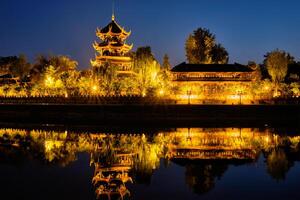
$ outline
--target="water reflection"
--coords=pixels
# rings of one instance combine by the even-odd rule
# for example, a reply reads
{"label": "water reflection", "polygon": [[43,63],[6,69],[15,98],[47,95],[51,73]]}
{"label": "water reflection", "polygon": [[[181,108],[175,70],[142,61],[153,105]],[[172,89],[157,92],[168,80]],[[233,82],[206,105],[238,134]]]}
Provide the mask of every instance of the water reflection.
{"label": "water reflection", "polygon": [[300,136],[295,135],[291,136],[279,134],[270,129],[249,129],[227,128],[222,129],[202,128],[186,128],[152,134],[83,133],[67,132],[8,129],[0,129],[0,163],[18,163],[25,159],[37,159],[48,165],[57,165],[65,167],[76,161],[78,153],[87,152],[90,156],[90,166],[95,170],[91,183],[94,187],[96,199],[130,199],[135,191],[129,191],[128,184],[150,184],[153,173],[158,170],[162,159],[167,163],[171,162],[177,165],[185,167],[185,183],[194,193],[201,194],[206,193],[214,188],[216,180],[221,179],[230,165],[242,165],[256,162],[260,155],[264,157],[266,164],[266,172],[276,181],[284,180],[287,173],[293,166],[295,161],[299,161],[300,141]]}

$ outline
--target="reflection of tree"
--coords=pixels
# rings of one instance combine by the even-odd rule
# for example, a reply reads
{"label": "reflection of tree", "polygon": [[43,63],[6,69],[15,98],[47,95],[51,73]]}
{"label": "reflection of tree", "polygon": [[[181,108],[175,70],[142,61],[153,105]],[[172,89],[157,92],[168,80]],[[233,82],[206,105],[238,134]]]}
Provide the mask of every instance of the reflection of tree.
{"label": "reflection of tree", "polygon": [[275,179],[278,181],[280,180],[284,180],[287,172],[288,172],[291,166],[291,164],[287,157],[285,152],[281,149],[279,149],[271,152],[267,157],[267,170],[270,175]]}
{"label": "reflection of tree", "polygon": [[140,137],[136,147],[137,147],[136,152],[137,152],[134,163],[134,170],[135,178],[138,183],[143,183],[150,184],[152,175],[154,170],[158,168],[162,150],[160,143],[160,140],[156,138],[156,141],[149,141],[149,137],[148,139],[145,135],[142,135],[142,137]]}
{"label": "reflection of tree", "polygon": [[202,163],[197,165],[193,164],[188,164],[186,167],[186,182],[188,186],[192,189],[194,193],[201,194],[207,193],[209,191],[214,188],[215,184],[215,180],[216,178],[220,179],[228,168],[227,164],[223,163]]}
{"label": "reflection of tree", "polygon": [[100,148],[98,152],[97,151],[98,157],[98,161],[106,165],[110,165],[116,161],[115,156],[115,149],[113,147],[113,138],[111,137],[105,137],[100,143]]}

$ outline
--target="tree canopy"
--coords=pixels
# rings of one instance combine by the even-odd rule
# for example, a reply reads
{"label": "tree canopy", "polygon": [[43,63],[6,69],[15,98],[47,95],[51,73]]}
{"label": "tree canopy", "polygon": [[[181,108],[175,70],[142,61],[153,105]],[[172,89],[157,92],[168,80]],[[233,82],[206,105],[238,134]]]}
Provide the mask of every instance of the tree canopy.
{"label": "tree canopy", "polygon": [[163,62],[162,67],[163,69],[170,70],[171,69],[171,65],[169,59],[169,57],[166,53],[163,58]]}
{"label": "tree canopy", "polygon": [[27,59],[24,55],[20,55],[18,56],[0,57],[0,62],[1,70],[8,71],[5,73],[11,73],[14,77],[18,77],[21,79],[23,79],[28,73],[31,67],[31,65],[27,60]]}
{"label": "tree canopy", "polygon": [[228,63],[229,57],[228,53],[224,47],[220,44],[216,43],[215,35],[211,33],[208,29],[202,28],[198,28],[198,29],[188,36],[185,46],[187,59],[190,64],[224,64]]}
{"label": "tree canopy", "polygon": [[278,83],[283,82],[287,74],[288,70],[288,66],[289,64],[294,62],[294,58],[288,53],[287,53],[284,51],[276,49],[276,50],[273,51],[266,54],[265,57],[264,64],[273,82]]}
{"label": "tree canopy", "polygon": [[139,47],[136,52],[134,58],[134,70],[136,73],[137,82],[140,94],[144,95],[145,94],[149,92],[156,87],[158,74],[160,70],[160,66],[158,62],[153,55],[150,46],[145,46],[147,47]]}

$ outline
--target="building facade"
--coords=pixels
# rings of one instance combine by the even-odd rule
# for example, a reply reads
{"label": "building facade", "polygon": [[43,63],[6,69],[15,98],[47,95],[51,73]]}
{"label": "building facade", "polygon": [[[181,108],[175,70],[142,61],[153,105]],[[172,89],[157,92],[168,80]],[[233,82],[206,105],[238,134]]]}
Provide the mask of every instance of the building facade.
{"label": "building facade", "polygon": [[222,104],[227,103],[234,104],[251,103],[251,83],[258,79],[258,74],[257,70],[247,66],[235,63],[236,64],[192,64],[182,63],[171,69],[173,82],[179,91],[177,97],[177,99],[181,100],[186,103],[185,101],[189,101],[189,103],[218,103]]}

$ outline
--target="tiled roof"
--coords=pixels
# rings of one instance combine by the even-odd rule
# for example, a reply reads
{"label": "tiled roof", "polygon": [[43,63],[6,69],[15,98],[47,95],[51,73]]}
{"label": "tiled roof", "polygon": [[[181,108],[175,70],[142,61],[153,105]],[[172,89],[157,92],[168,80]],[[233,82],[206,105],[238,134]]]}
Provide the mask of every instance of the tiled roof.
{"label": "tiled roof", "polygon": [[174,67],[171,71],[174,72],[253,72],[254,70],[247,66],[236,63],[234,64],[188,64],[184,62]]}

